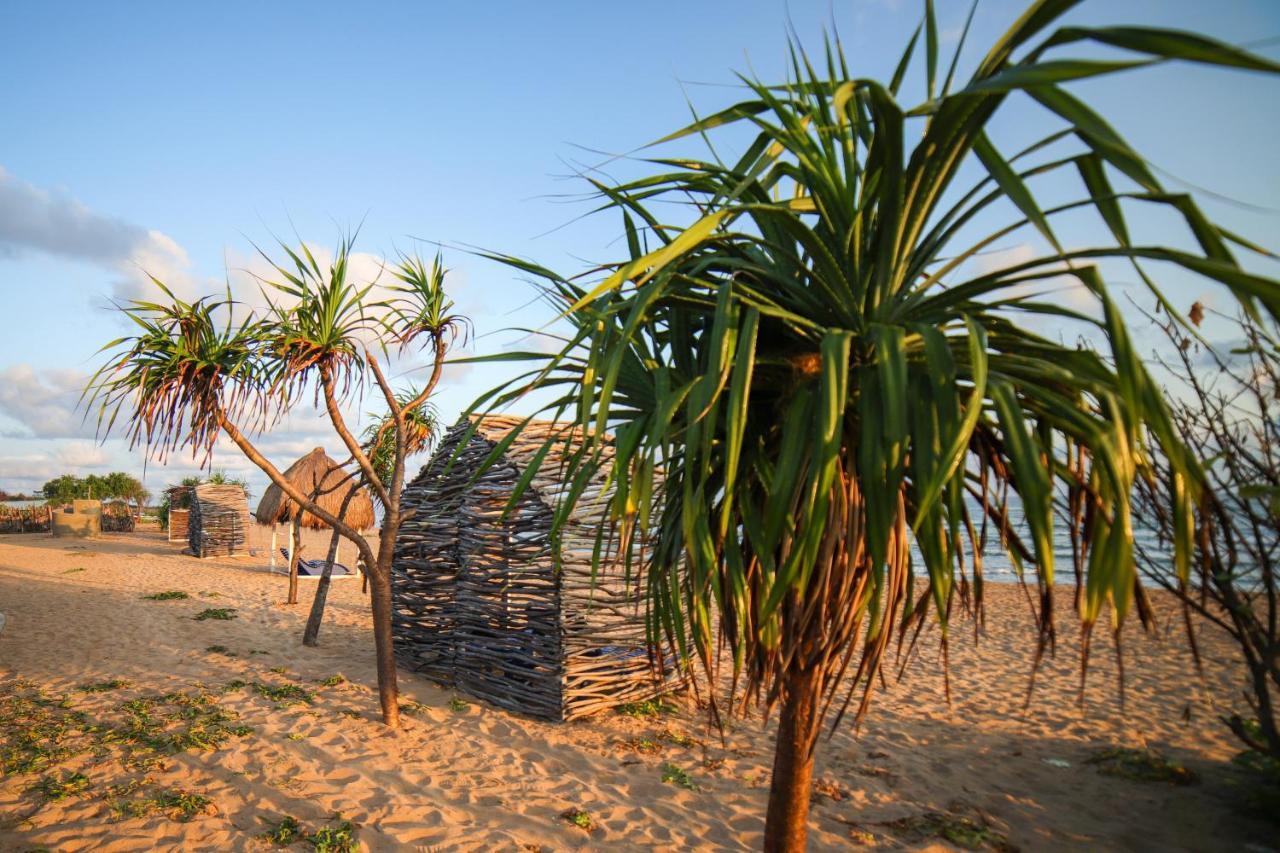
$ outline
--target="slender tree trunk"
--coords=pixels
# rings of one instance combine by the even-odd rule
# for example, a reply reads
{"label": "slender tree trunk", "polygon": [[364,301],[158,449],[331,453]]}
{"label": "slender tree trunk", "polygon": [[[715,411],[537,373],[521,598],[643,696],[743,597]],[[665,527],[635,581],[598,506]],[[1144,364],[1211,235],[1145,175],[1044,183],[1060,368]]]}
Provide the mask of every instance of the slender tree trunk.
{"label": "slender tree trunk", "polygon": [[816,738],[820,682],[817,668],[791,670],[787,675],[778,728],[763,847],[766,853],[801,853],[806,847],[814,757],[813,747]]}
{"label": "slender tree trunk", "polygon": [[332,535],[326,562],[319,580],[308,619],[304,630],[303,645],[314,647],[318,645],[318,637],[331,580],[340,534],[335,530]]}
{"label": "slender tree trunk", "polygon": [[[314,647],[318,645],[318,635],[321,625],[330,585],[332,572],[336,557],[341,534],[338,529],[334,527],[325,564],[321,577],[318,582],[316,592],[303,636],[303,645]],[[344,497],[338,515],[339,519],[344,520],[351,501],[358,490],[353,486]]]}
{"label": "slender tree trunk", "polygon": [[389,577],[389,565],[373,567],[369,575],[379,693],[383,722],[394,729],[399,727],[398,686],[391,625],[392,599]]}
{"label": "slender tree trunk", "polygon": [[290,533],[289,587],[287,604],[298,604],[298,564],[301,550],[300,535],[300,521],[302,510],[299,506],[295,511],[291,520]]}

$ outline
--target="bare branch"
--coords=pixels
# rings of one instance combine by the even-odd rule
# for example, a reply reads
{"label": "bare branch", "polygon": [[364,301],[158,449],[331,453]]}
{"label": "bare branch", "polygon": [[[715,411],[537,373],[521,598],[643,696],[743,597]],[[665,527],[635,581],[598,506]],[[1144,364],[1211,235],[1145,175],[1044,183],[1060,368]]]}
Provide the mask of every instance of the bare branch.
{"label": "bare branch", "polygon": [[367,568],[371,571],[379,570],[375,556],[367,541],[361,533],[308,497],[284,476],[223,413],[219,413],[218,418],[220,426],[243,453],[268,476],[271,481],[299,506],[322,520],[338,531],[358,548]]}
{"label": "bare branch", "polygon": [[385,506],[388,499],[386,487],[378,476],[367,455],[347,426],[336,401],[332,378],[327,369],[322,368],[320,373],[324,400],[332,424],[363,474],[366,480]]}

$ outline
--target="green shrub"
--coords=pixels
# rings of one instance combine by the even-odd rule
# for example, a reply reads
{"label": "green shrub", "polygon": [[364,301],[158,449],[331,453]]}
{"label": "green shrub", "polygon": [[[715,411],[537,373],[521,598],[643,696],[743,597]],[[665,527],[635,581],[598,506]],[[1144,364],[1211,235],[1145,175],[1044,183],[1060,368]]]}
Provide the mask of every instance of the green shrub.
{"label": "green shrub", "polygon": [[659,699],[652,699],[644,701],[622,704],[616,708],[616,713],[637,718],[652,718],[667,714],[674,714],[680,711],[678,707]]}
{"label": "green shrub", "polygon": [[290,816],[285,816],[281,820],[259,836],[264,841],[277,847],[286,847],[303,838],[304,834],[302,827],[298,820]]}
{"label": "green shrub", "polygon": [[316,695],[298,685],[288,684],[276,686],[255,682],[252,685],[252,689],[261,696],[282,705],[305,704],[312,704]]}
{"label": "green shrub", "polygon": [[176,590],[168,590],[149,595],[141,596],[145,600],[159,601],[180,600],[184,600],[190,597],[187,592]]}
{"label": "green shrub", "polygon": [[198,621],[213,620],[226,621],[238,618],[235,608],[207,608],[192,618]]}
{"label": "green shrub", "polygon": [[85,791],[89,786],[89,778],[79,772],[64,776],[55,777],[47,775],[29,789],[38,793],[44,802],[57,801]]}
{"label": "green shrub", "polygon": [[1086,763],[1097,766],[1099,774],[1147,782],[1165,782],[1177,785],[1189,785],[1198,782],[1197,775],[1177,762],[1167,758],[1157,751],[1149,749],[1107,748],[1097,752],[1086,759]]}
{"label": "green shrub", "polygon": [[117,678],[101,682],[82,684],[79,689],[83,692],[90,693],[95,693],[106,692],[121,689],[130,686],[129,681]]}
{"label": "green shrub", "polygon": [[669,762],[663,764],[661,768],[663,782],[676,784],[689,790],[696,791],[700,790],[700,788],[688,773],[683,769]]}
{"label": "green shrub", "polygon": [[306,837],[318,853],[354,853],[359,849],[356,837],[356,827],[352,822],[338,819],[335,822],[323,827],[315,833]]}

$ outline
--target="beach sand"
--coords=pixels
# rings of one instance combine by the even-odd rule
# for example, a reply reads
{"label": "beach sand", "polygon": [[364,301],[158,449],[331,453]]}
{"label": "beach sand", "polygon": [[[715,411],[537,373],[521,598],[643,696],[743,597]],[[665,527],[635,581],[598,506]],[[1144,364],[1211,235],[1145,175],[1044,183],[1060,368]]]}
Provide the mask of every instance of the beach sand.
{"label": "beach sand", "polygon": [[[378,724],[371,631],[358,580],[335,583],[318,649],[299,643],[313,587],[303,582],[303,604],[285,606],[286,578],[265,571],[265,558],[192,559],[151,531],[80,542],[30,534],[0,537],[0,610],[8,619],[0,638],[0,703],[44,693],[43,714],[83,711],[89,723],[121,725],[126,701],[175,692],[197,698],[193,715],[220,708],[249,728],[213,750],[192,749],[130,767],[120,744],[0,781],[0,850],[267,849],[258,836],[289,815],[309,831],[349,819],[367,849],[759,849],[768,787],[772,739],[758,718],[735,721],[722,744],[689,698],[678,699],[679,711],[645,719],[611,713],[570,724],[550,724],[499,711],[402,672],[402,701],[419,703],[397,736]],[[1226,638],[1207,633],[1202,640],[1208,683],[1200,686],[1181,633],[1179,612],[1166,600],[1158,601],[1161,629],[1155,638],[1126,630],[1127,704],[1118,705],[1115,657],[1099,631],[1082,709],[1078,703],[1078,633],[1063,606],[1057,658],[1045,662],[1030,709],[1023,710],[1034,643],[1026,601],[1016,586],[991,586],[985,636],[975,648],[970,623],[958,622],[950,649],[952,705],[946,702],[935,631],[927,635],[904,680],[881,691],[859,734],[847,723],[820,744],[810,849],[846,848],[869,842],[881,848],[950,849],[924,814],[965,817],[1022,849],[1221,850],[1275,842],[1275,828],[1234,811],[1238,779],[1228,760],[1238,749],[1216,716],[1242,703],[1243,672]],[[1192,769],[1202,781],[1186,787],[1103,775],[1085,760],[1105,747],[1152,747]],[[130,805],[161,790],[206,796],[189,822]],[[87,776],[86,788],[49,802],[30,787],[48,773],[65,780],[72,771]],[[291,683],[314,693],[314,704],[282,705],[270,698]],[[151,714],[181,728],[184,699],[151,706]],[[588,833],[560,816],[568,809],[586,810],[596,827]],[[206,608],[234,608],[236,619],[197,621],[192,617]],[[154,601],[141,598],[165,590],[186,590],[189,600]],[[696,790],[662,779],[682,770]],[[308,556],[324,551],[317,536]]]}

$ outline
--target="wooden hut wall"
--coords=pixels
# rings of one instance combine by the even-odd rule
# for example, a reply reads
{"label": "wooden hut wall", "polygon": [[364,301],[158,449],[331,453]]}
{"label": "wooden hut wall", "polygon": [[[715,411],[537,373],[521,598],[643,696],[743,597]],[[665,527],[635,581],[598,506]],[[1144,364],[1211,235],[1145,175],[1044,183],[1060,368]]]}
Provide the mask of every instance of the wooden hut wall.
{"label": "wooden hut wall", "polygon": [[[601,567],[594,567],[594,555],[602,525],[607,524],[609,493],[604,490],[603,476],[587,484],[561,531],[559,583],[562,657],[562,720],[576,719],[623,703],[648,699],[672,687],[657,677],[647,645],[643,606],[640,543],[636,543],[630,567],[618,550],[616,530],[605,530],[604,544],[612,543],[614,550],[601,554]],[[530,485],[547,507],[558,507],[568,489],[560,469],[562,459],[550,454],[533,476]],[[528,467],[549,435],[550,424],[534,432],[535,442],[515,442],[505,455],[522,471]],[[610,461],[611,450],[604,448],[605,464]]]}
{"label": "wooden hut wall", "polygon": [[240,486],[212,484],[207,483],[196,487],[188,521],[188,540],[192,553],[199,557],[224,556],[247,553],[248,547],[249,513],[246,493]]}
{"label": "wooden hut wall", "polygon": [[189,536],[189,522],[190,510],[171,508],[168,517],[168,542],[188,541]]}
{"label": "wooden hut wall", "polygon": [[504,708],[553,719],[571,719],[661,692],[647,649],[638,576],[624,579],[620,563],[593,573],[593,552],[609,499],[600,481],[590,485],[562,533],[559,572],[551,550],[552,510],[561,497],[560,455],[548,453],[520,501],[503,517],[515,486],[558,425],[534,422],[479,479],[474,474],[519,419],[485,418],[463,449],[457,447],[471,424],[463,422],[452,429],[429,464],[405,491],[404,504],[415,512],[401,529],[393,575],[396,642],[403,665]]}
{"label": "wooden hut wall", "polygon": [[[521,471],[506,459],[500,459],[466,490],[459,513],[459,572],[456,582],[456,682],[460,689],[508,709],[554,719],[561,718],[562,656],[559,620],[560,606],[558,583],[548,541],[553,514],[534,492],[529,490],[503,518]],[[495,446],[488,439],[476,437],[468,444],[466,456],[471,463],[464,476],[471,477]]]}
{"label": "wooden hut wall", "polygon": [[458,514],[466,484],[465,478],[445,475],[446,465],[462,434],[455,429],[447,436],[418,477],[406,486],[402,495],[402,507],[414,514],[401,528],[397,539],[393,567],[393,629],[397,656],[401,664],[412,671],[419,672],[447,686],[454,685],[454,602],[458,564]]}
{"label": "wooden hut wall", "polygon": [[104,508],[101,519],[101,528],[103,532],[133,532],[136,526],[134,515],[128,506],[114,505],[109,505]]}

